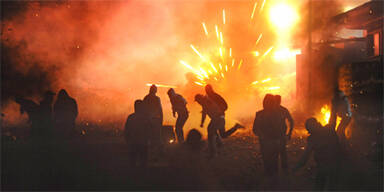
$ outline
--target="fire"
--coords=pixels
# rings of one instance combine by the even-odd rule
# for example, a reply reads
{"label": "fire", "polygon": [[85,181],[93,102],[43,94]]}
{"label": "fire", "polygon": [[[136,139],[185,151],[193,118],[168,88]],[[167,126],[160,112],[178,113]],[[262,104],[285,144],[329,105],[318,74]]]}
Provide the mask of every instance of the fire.
{"label": "fire", "polygon": [[150,86],[149,87],[153,85],[153,84],[157,86],[157,87],[172,88],[177,88],[177,86],[167,85],[161,84],[151,83],[147,83],[146,86]]}
{"label": "fire", "polygon": [[287,4],[285,4],[281,3],[283,4],[278,4],[271,7],[269,14],[272,24],[276,27],[281,30],[289,29],[291,27],[296,23],[298,19],[298,15],[293,7]]}
{"label": "fire", "polygon": [[[329,123],[329,121],[331,114],[331,110],[328,105],[325,105],[321,108],[320,113],[318,117],[318,120],[323,126]],[[336,129],[337,131],[337,126],[340,124],[341,118],[337,117],[336,124]]]}
{"label": "fire", "polygon": [[169,142],[171,144],[175,142],[174,139],[170,139]]}
{"label": "fire", "polygon": [[292,58],[294,58],[297,54],[301,54],[301,50],[292,50],[288,48],[282,48],[282,49],[275,51],[274,55],[274,59],[277,61],[286,60]]}

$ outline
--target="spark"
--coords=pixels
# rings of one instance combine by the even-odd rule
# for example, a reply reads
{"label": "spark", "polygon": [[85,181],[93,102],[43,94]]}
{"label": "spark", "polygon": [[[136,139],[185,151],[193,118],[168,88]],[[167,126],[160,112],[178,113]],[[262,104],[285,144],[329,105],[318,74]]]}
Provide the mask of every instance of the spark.
{"label": "spark", "polygon": [[220,46],[219,50],[221,58],[223,56],[222,49]]}
{"label": "spark", "polygon": [[260,9],[259,13],[261,13],[263,10],[266,0],[263,0],[263,2]]}
{"label": "spark", "polygon": [[253,54],[253,55],[257,57],[258,55],[259,57],[259,52],[258,51],[254,51]]}
{"label": "spark", "polygon": [[235,60],[233,57],[232,62],[232,68],[234,66]]}
{"label": "spark", "polygon": [[185,61],[181,60],[180,61],[181,65],[182,64],[189,69],[193,71],[195,71],[195,69],[187,63]]}
{"label": "spark", "polygon": [[232,57],[232,48],[229,48],[229,56]]}
{"label": "spark", "polygon": [[204,22],[202,22],[202,24],[204,31],[206,35],[207,36],[208,36],[208,32],[206,26]]}
{"label": "spark", "polygon": [[258,44],[262,37],[262,33],[261,33],[258,38],[255,44],[255,45],[259,45]]}
{"label": "spark", "polygon": [[226,71],[228,71],[228,67],[226,63],[225,70]]}
{"label": "spark", "polygon": [[253,19],[255,11],[257,6],[257,2],[255,2],[254,5],[253,10],[251,16],[251,21]]}
{"label": "spark", "polygon": [[218,27],[219,26],[215,25],[215,28],[217,39],[219,39],[219,34]]}
{"label": "spark", "polygon": [[175,86],[169,85],[159,84],[151,83],[147,83],[146,86],[150,86],[149,87],[153,85],[156,85],[157,87],[172,88],[178,88]]}
{"label": "spark", "polygon": [[254,85],[259,83],[257,82],[259,81],[255,81],[251,83]]}
{"label": "spark", "polygon": [[201,83],[196,81],[194,83],[201,86],[205,86]]}
{"label": "spark", "polygon": [[267,82],[271,80],[271,78],[267,78],[267,79],[260,81],[263,83]]}
{"label": "spark", "polygon": [[273,48],[273,46],[271,47],[264,53],[262,57],[266,57]]}
{"label": "spark", "polygon": [[221,71],[221,75],[224,79],[224,75]]}
{"label": "spark", "polygon": [[240,69],[242,65],[243,61],[242,59],[241,59],[238,66],[238,69]]}
{"label": "spark", "polygon": [[223,24],[227,23],[226,22],[225,17],[225,9],[223,9]]}
{"label": "spark", "polygon": [[208,70],[208,73],[212,75],[212,71],[210,70]]}
{"label": "spark", "polygon": [[220,33],[220,39],[222,46],[223,44],[223,36],[221,31]]}
{"label": "spark", "polygon": [[201,68],[199,68],[203,75],[207,78],[209,78],[209,77],[206,71],[200,67]]}
{"label": "spark", "polygon": [[268,90],[276,90],[281,88],[278,86],[274,86],[276,87],[269,87]]}
{"label": "spark", "polygon": [[217,77],[214,77],[215,80],[218,81]]}
{"label": "spark", "polygon": [[222,67],[221,63],[219,63],[219,67],[222,72]]}
{"label": "spark", "polygon": [[204,61],[205,61],[205,59],[198,51],[192,44],[190,46],[199,57]]}
{"label": "spark", "polygon": [[216,68],[215,67],[212,62],[210,62],[211,68],[217,73],[218,72]]}

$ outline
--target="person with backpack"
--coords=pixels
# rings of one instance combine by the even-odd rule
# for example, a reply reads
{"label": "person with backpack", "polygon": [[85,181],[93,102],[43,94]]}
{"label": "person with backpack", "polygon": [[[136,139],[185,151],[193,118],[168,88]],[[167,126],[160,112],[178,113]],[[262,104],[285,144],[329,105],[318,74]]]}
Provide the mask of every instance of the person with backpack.
{"label": "person with backpack", "polygon": [[225,130],[225,126],[224,111],[218,106],[216,102],[215,102],[207,96],[202,95],[198,93],[195,97],[195,101],[199,103],[202,107],[202,117],[200,127],[203,127],[207,115],[209,116],[211,120],[207,128],[208,136],[208,143],[209,147],[210,157],[214,157],[217,156],[217,149],[216,145],[217,145],[221,146],[222,144],[221,138],[226,138],[233,134],[235,132],[240,128],[244,128],[243,126],[237,123],[235,126],[230,129],[226,131]]}

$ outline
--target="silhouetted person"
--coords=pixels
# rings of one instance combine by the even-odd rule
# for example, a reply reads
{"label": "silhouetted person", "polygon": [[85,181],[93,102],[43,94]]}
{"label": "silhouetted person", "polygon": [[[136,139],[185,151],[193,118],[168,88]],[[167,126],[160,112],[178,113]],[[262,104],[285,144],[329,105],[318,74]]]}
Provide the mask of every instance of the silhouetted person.
{"label": "silhouetted person", "polygon": [[223,113],[227,110],[228,106],[224,98],[214,91],[213,88],[210,84],[207,84],[205,87],[206,94],[210,99],[216,103],[219,108]]}
{"label": "silhouetted person", "polygon": [[194,129],[193,129],[188,132],[185,144],[190,150],[195,151],[200,151],[202,148],[202,135],[198,130]]}
{"label": "silhouetted person", "polygon": [[14,101],[20,105],[20,113],[23,114],[26,112],[28,116],[28,121],[30,124],[30,137],[32,138],[36,138],[39,136],[40,126],[39,105],[34,102],[34,101],[22,98],[23,97],[16,97]]}
{"label": "silhouetted person", "polygon": [[40,124],[41,135],[43,138],[43,139],[47,140],[51,139],[53,132],[53,118],[52,107],[55,93],[51,92],[52,91],[47,91],[44,96],[43,100],[41,101],[40,102],[39,108]]}
{"label": "silhouetted person", "polygon": [[163,113],[160,99],[157,95],[156,97],[157,89],[156,85],[152,85],[149,90],[149,94],[144,97],[143,101],[144,107],[145,105],[145,110],[150,120],[151,124],[151,138],[154,144],[157,144],[156,148],[157,146],[162,152],[163,146],[162,138],[161,134],[163,119]]}
{"label": "silhouetted person", "polygon": [[186,101],[180,94],[176,94],[174,90],[175,89],[170,88],[167,92],[171,102],[172,106],[172,111],[174,118],[176,113],[177,113],[177,118],[175,128],[178,140],[179,143],[183,143],[184,141],[183,127],[185,124],[187,120],[189,115],[187,114],[189,113],[186,107],[187,102]]}
{"label": "silhouetted person", "polygon": [[336,186],[337,182],[337,177],[341,159],[342,155],[338,137],[335,132],[336,120],[336,110],[332,106],[332,110],[330,119],[329,124],[323,126],[314,118],[310,118],[305,121],[305,126],[309,134],[310,134],[307,139],[307,145],[303,155],[297,164],[293,171],[294,172],[306,164],[313,151],[315,161],[317,165],[316,190],[325,190],[326,183],[329,182],[329,190],[334,190]]}
{"label": "silhouetted person", "polygon": [[54,119],[56,132],[57,132],[59,137],[67,137],[75,134],[75,122],[78,115],[78,107],[76,102],[73,98],[69,96],[65,89],[63,89],[59,91],[57,99],[54,105]]}
{"label": "silhouetted person", "polygon": [[129,153],[129,162],[132,167],[136,167],[137,162],[141,168],[147,167],[148,159],[148,151],[149,137],[151,126],[150,120],[146,114],[145,107],[142,100],[136,100],[134,106],[134,113],[128,116],[127,120],[125,124],[125,139],[128,145]]}
{"label": "silhouetted person", "polygon": [[278,156],[280,151],[281,145],[281,138],[285,136],[281,130],[281,122],[279,122],[280,118],[281,118],[275,107],[274,95],[268,94],[263,98],[263,110],[257,111],[253,126],[253,130],[254,134],[258,136],[259,140],[260,146],[264,167],[264,175],[269,176],[275,177],[278,173]]}
{"label": "silhouetted person", "polygon": [[[282,131],[282,135],[280,143],[280,148],[279,152],[281,163],[282,169],[285,174],[289,173],[288,172],[287,154],[286,151],[286,143],[287,139],[290,140],[292,133],[293,128],[294,126],[294,122],[292,117],[290,113],[286,107],[281,106],[281,96],[279,95],[275,95],[274,97],[275,107],[277,111],[279,114],[280,119],[279,119],[281,131]],[[289,124],[289,130],[287,134],[287,129],[286,120],[288,120]]]}
{"label": "silhouetted person", "polygon": [[203,127],[204,123],[205,120],[207,115],[209,116],[211,120],[207,128],[208,134],[208,142],[210,154],[210,157],[213,157],[217,155],[217,149],[216,145],[218,144],[220,147],[222,144],[221,138],[226,138],[233,134],[236,130],[244,127],[241,125],[237,124],[233,127],[227,131],[225,131],[225,124],[224,111],[218,106],[216,102],[212,101],[208,96],[204,96],[198,93],[195,97],[195,101],[199,103],[202,107],[202,116],[201,123],[200,127]]}
{"label": "silhouetted person", "polygon": [[337,130],[337,134],[339,137],[342,147],[346,147],[346,141],[345,130],[351,120],[352,114],[347,96],[340,90],[336,88],[335,87],[334,94],[332,101],[333,106],[334,104],[335,111],[337,116],[341,117],[341,121],[336,130]]}

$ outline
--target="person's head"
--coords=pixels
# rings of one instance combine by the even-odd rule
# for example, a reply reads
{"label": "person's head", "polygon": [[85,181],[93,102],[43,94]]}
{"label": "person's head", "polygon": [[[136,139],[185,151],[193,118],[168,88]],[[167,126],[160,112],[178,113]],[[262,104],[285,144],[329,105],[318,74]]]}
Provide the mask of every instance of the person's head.
{"label": "person's head", "polygon": [[267,110],[271,109],[273,108],[273,104],[274,96],[271,94],[266,94],[263,100],[263,108]]}
{"label": "person's head", "polygon": [[205,90],[207,94],[213,93],[214,92],[213,89],[212,85],[208,84],[205,86]]}
{"label": "person's head", "polygon": [[156,94],[157,92],[157,87],[154,83],[150,88],[150,89],[149,93],[152,94]]}
{"label": "person's head", "polygon": [[193,149],[199,149],[201,142],[202,138],[202,134],[197,130],[195,129],[193,129],[188,132],[186,140],[186,144]]}
{"label": "person's head", "polygon": [[60,99],[69,97],[69,96],[66,90],[65,89],[61,89],[58,94],[58,98]]}
{"label": "person's head", "polygon": [[135,113],[139,113],[143,111],[143,106],[144,108],[143,103],[143,101],[141,100],[136,100],[134,104],[134,111]]}
{"label": "person's head", "polygon": [[55,93],[51,91],[46,91],[44,95],[44,100],[48,101],[49,102],[53,102],[54,97]]}
{"label": "person's head", "polygon": [[196,94],[195,97],[195,101],[199,103],[200,104],[202,104],[204,101],[204,96],[201,94]]}
{"label": "person's head", "polygon": [[317,118],[312,117],[310,118],[308,118],[305,122],[305,127],[306,129],[310,134],[314,132],[317,128],[321,127],[321,124],[315,119]]}
{"label": "person's head", "polygon": [[281,105],[281,95],[275,95],[274,98],[275,98],[275,102],[277,106]]}
{"label": "person's head", "polygon": [[176,93],[175,92],[173,88],[170,88],[167,93],[169,97],[170,96],[171,97],[172,96]]}

